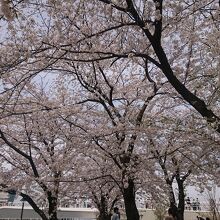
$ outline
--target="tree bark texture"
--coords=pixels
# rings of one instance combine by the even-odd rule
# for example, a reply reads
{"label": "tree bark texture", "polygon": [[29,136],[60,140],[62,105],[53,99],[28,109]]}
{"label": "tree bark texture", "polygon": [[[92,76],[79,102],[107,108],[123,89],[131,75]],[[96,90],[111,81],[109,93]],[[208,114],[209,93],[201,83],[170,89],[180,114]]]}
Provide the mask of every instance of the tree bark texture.
{"label": "tree bark texture", "polygon": [[48,199],[49,207],[49,208],[48,212],[49,216],[48,220],[58,220],[57,215],[57,198],[51,195],[53,193],[49,193]]}
{"label": "tree bark texture", "polygon": [[123,194],[124,201],[125,205],[125,210],[127,218],[127,220],[140,220],[139,212],[138,211],[135,200],[135,194],[134,181],[131,179],[129,179],[128,182],[128,187],[124,189]]}
{"label": "tree bark texture", "polygon": [[180,220],[184,220],[184,216],[185,202],[185,196],[183,182],[182,180],[177,179],[178,187],[179,196],[178,194],[179,201],[178,206],[177,219]]}
{"label": "tree bark texture", "polygon": [[107,206],[108,201],[107,201],[105,196],[103,195],[101,195],[101,199],[100,203],[98,207],[99,211],[99,215],[97,219],[100,220],[111,220],[111,215],[112,214],[108,213],[108,204]]}

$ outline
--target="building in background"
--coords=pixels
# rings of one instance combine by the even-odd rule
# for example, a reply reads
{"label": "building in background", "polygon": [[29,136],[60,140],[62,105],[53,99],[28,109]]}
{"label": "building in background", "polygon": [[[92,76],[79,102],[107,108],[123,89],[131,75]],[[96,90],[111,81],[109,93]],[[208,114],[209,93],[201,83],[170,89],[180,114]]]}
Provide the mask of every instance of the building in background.
{"label": "building in background", "polygon": [[8,193],[2,192],[0,192],[0,206],[3,206],[8,205]]}

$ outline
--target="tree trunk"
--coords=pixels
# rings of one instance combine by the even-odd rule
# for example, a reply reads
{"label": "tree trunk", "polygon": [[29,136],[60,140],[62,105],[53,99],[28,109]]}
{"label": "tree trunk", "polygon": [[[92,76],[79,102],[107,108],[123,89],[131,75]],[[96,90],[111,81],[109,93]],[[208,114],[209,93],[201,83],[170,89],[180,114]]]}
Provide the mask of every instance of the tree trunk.
{"label": "tree trunk", "polygon": [[99,211],[99,215],[97,219],[100,220],[111,220],[111,215],[112,214],[108,213],[108,209],[107,202],[109,201],[107,201],[105,196],[103,195],[101,195],[101,199],[100,203],[98,207]]}
{"label": "tree trunk", "polygon": [[169,197],[170,207],[175,218],[177,218],[177,214],[178,210],[177,209],[175,196],[173,191],[172,182],[168,182],[170,183],[167,182],[168,186],[169,186]]}
{"label": "tree trunk", "polygon": [[49,211],[48,209],[49,218],[47,219],[52,220],[58,220],[57,215],[57,198],[51,195],[53,194],[50,192],[48,194],[48,195]]}
{"label": "tree trunk", "polygon": [[128,182],[128,188],[125,188],[123,192],[123,196],[125,205],[125,209],[127,218],[127,220],[138,220],[140,219],[138,210],[136,204],[135,200],[135,196],[134,181],[131,179],[129,179]]}
{"label": "tree trunk", "polygon": [[111,215],[109,214],[100,212],[97,218],[97,220],[111,220]]}
{"label": "tree trunk", "polygon": [[178,189],[178,193],[179,193],[178,197],[179,199],[178,208],[177,219],[180,220],[184,220],[184,216],[185,202],[185,195],[184,190],[183,181],[179,179],[177,179]]}

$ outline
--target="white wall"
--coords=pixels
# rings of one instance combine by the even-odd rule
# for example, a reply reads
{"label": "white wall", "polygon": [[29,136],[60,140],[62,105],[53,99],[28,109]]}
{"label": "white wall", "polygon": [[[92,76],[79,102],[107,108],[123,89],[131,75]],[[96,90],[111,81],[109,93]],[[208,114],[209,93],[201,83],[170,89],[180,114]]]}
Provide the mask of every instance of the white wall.
{"label": "white wall", "polygon": [[[97,214],[97,210],[96,209],[86,208],[60,208],[58,212],[58,218],[74,218],[78,219],[82,218],[87,219],[96,219]],[[16,219],[20,218],[21,215],[21,211],[22,207],[17,207],[13,206],[7,207],[9,206],[4,206],[0,207],[0,220],[8,218],[7,219],[11,218],[12,219]],[[156,220],[156,218],[154,214],[154,211],[150,209],[139,209],[141,220]],[[207,216],[208,212],[196,211],[190,211],[186,210],[185,213],[185,220],[196,220],[197,215],[198,216]],[[31,207],[25,207],[23,211],[23,219],[31,218],[40,219],[39,215],[35,212],[33,210]],[[122,210],[121,211],[121,220],[126,220],[125,212],[124,214]]]}

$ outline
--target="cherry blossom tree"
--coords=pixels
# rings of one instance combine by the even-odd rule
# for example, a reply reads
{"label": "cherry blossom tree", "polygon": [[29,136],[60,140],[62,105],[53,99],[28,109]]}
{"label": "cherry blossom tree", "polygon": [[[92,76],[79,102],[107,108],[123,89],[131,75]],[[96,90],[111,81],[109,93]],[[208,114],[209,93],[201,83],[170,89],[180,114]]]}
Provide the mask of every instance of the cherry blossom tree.
{"label": "cherry blossom tree", "polygon": [[[162,73],[177,92],[184,100],[204,117],[219,132],[218,125],[219,118],[216,114],[218,106],[216,102],[216,97],[218,90],[218,71],[219,67],[218,52],[218,41],[212,39],[218,39],[219,28],[218,21],[219,2],[204,0],[199,2],[189,1],[183,2],[179,1],[175,2],[158,0],[146,1],[119,0],[117,1],[97,0],[92,4],[87,1],[75,1],[73,5],[67,1],[43,1],[40,5],[36,2],[24,3],[25,7],[30,7],[35,13],[38,12],[40,16],[32,16],[32,23],[24,21],[23,17],[17,20],[22,19],[25,26],[16,33],[17,27],[12,27],[12,32],[13,36],[9,45],[15,42],[14,34],[16,37],[16,42],[17,48],[13,45],[18,54],[22,51],[28,51],[23,60],[27,63],[32,64],[29,59],[30,56],[35,58],[41,65],[40,69],[44,69],[58,60],[64,63],[79,62],[90,62],[94,61],[109,60],[105,65],[109,66],[113,63],[120,65],[119,60],[135,58],[146,65],[154,66],[155,72]],[[208,79],[209,85],[205,87],[208,92],[205,93],[200,89]],[[37,70],[30,71],[37,73],[39,70],[39,64]],[[37,36],[36,31],[40,33]]]}
{"label": "cherry blossom tree", "polygon": [[[117,184],[119,184],[112,178],[112,174],[114,171],[114,166],[112,166],[111,160],[110,160],[97,150],[94,150],[94,146],[90,144],[93,142],[92,137],[87,139],[89,144],[83,148],[80,148],[78,152],[79,154],[79,161],[77,161],[78,168],[80,166],[80,171],[79,178],[75,177],[77,185],[72,188],[70,187],[68,191],[67,199],[72,200],[74,196],[81,198],[89,199],[89,206],[97,208],[99,212],[97,218],[99,220],[110,220],[114,208],[122,198],[122,194]],[[89,132],[88,128],[84,123],[84,128],[87,134]],[[77,191],[76,195],[73,194],[74,191]]]}
{"label": "cherry blossom tree", "polygon": [[[122,196],[120,191],[114,181],[103,173],[98,179],[85,181],[86,182],[82,185],[89,190],[82,190],[82,187],[81,190],[81,194],[85,194],[86,195],[92,200],[92,204],[98,209],[99,213],[97,219],[100,220],[111,220],[111,216],[113,211],[114,206],[116,206],[120,200]],[[95,173],[98,171],[96,170],[93,172]],[[90,169],[87,171],[91,171]]]}
{"label": "cherry blossom tree", "polygon": [[[175,100],[175,105],[182,106],[176,109],[176,115],[181,114],[182,108],[190,109],[190,113],[199,112],[198,120],[206,120],[211,125],[213,133],[220,131],[218,111],[219,107],[218,93],[219,92],[219,1],[215,0],[189,1],[174,1],[151,0],[147,1],[117,0],[97,0],[92,3],[84,0],[70,2],[66,0],[60,1],[46,1],[34,1],[21,2],[16,9],[19,13],[16,18],[7,24],[7,34],[1,44],[0,52],[5,55],[0,59],[1,79],[3,84],[2,93],[10,100],[13,94],[19,96],[23,87],[31,79],[40,73],[50,71],[51,76],[55,72],[60,72],[60,82],[66,77],[79,84],[75,83],[74,86],[81,86],[80,95],[82,97],[78,104],[82,104],[92,117],[86,121],[90,125],[89,132],[93,140],[93,146],[111,159],[116,168],[115,175],[120,176],[120,185],[125,202],[128,220],[138,220],[139,216],[135,204],[135,183],[134,170],[138,170],[140,164],[138,155],[141,134],[145,128],[151,135],[155,129],[150,122],[158,116],[158,109],[165,103],[154,97],[169,93],[171,98],[165,101],[173,104],[171,100]],[[194,127],[198,126],[194,122]]]}
{"label": "cherry blossom tree", "polygon": [[[94,152],[101,157],[104,157],[108,163],[104,164],[106,172],[110,174],[112,178],[118,186],[122,193],[125,204],[125,208],[128,219],[137,219],[139,216],[135,202],[135,191],[137,190],[136,181],[138,180],[137,171],[141,160],[138,157],[139,148],[136,144],[140,134],[142,121],[145,112],[151,100],[157,95],[158,89],[153,86],[149,85],[149,95],[145,98],[143,95],[143,89],[149,82],[146,80],[144,74],[142,78],[128,67],[124,66],[125,70],[127,68],[130,73],[125,76],[116,69],[112,69],[110,73],[98,63],[93,63],[92,66],[88,65],[84,68],[73,66],[71,71],[66,72],[66,76],[71,80],[77,79],[81,86],[81,94],[85,94],[79,102],[87,105],[86,111],[89,112],[90,116],[87,123],[92,124],[88,133],[92,136],[92,141]],[[132,83],[136,80],[136,84],[131,90]],[[109,170],[105,167],[109,165]]]}
{"label": "cherry blossom tree", "polygon": [[[69,102],[65,98],[61,99],[61,90],[57,96],[54,89],[53,94],[48,91],[46,92],[29,83],[29,87],[24,88],[18,99],[11,98],[1,113],[0,139],[1,143],[1,187],[6,191],[15,190],[21,197],[27,201],[40,216],[44,220],[52,219],[57,220],[57,211],[60,198],[64,195],[72,183],[67,183],[79,174],[79,168],[77,165],[78,156],[77,149],[85,143],[82,138],[81,129],[68,122],[65,118],[68,108],[63,107]],[[42,210],[42,205],[46,200],[46,209]],[[75,116],[79,113],[80,109],[75,108]],[[72,112],[72,122],[74,122],[73,109],[71,106]]]}
{"label": "cherry blossom tree", "polygon": [[[159,125],[162,126],[154,138],[149,140],[152,146],[151,152],[154,158],[157,162],[159,166],[156,170],[164,179],[167,186],[167,193],[169,197],[170,206],[178,219],[184,219],[185,199],[185,191],[186,187],[192,184],[202,189],[217,178],[212,176],[217,174],[209,171],[211,166],[215,169],[215,165],[211,162],[212,153],[219,155],[218,154],[219,138],[210,134],[205,125],[197,123],[199,130],[191,129],[192,123],[189,121],[193,119],[193,115],[182,115],[181,120],[175,119],[179,122],[171,124],[168,121],[168,126],[164,123]],[[171,114],[173,110],[169,110]]]}

